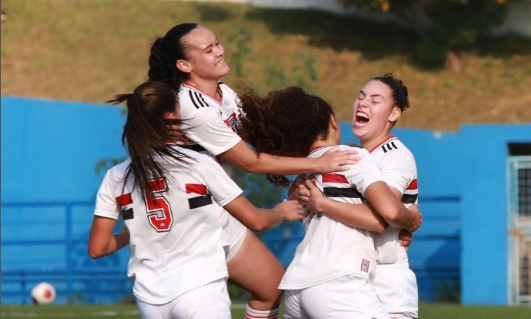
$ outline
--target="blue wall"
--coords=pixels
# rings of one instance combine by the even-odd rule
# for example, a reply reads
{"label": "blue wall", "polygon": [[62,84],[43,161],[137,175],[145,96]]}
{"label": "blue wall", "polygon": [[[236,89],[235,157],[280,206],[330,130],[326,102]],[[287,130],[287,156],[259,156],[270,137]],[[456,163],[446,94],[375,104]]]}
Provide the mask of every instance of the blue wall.
{"label": "blue wall", "polygon": [[463,126],[461,130],[463,145],[461,153],[464,168],[461,180],[462,206],[462,243],[463,249],[461,266],[462,294],[463,304],[492,304],[503,305],[508,303],[508,276],[507,191],[506,169],[508,154],[508,143],[531,142],[531,125],[481,125],[479,126]]}
{"label": "blue wall", "polygon": [[[125,276],[129,250],[95,261],[86,254],[86,241],[92,218],[93,202],[104,172],[95,173],[95,164],[103,158],[114,158],[126,155],[120,144],[121,132],[124,119],[120,108],[95,104],[39,100],[2,96],[2,303],[28,303],[30,287],[41,280],[52,281],[58,290],[58,303],[69,300],[85,302],[114,302],[131,294],[131,283]],[[416,157],[419,174],[420,208],[424,216],[424,224],[415,235],[410,251],[410,263],[418,277],[420,298],[429,301],[444,299],[450,294],[459,292],[460,283],[464,303],[485,303],[504,304],[507,300],[507,251],[505,183],[505,161],[507,157],[507,142],[531,141],[531,125],[487,125],[483,126],[464,126],[460,132],[445,133],[411,129],[396,129],[394,133],[409,147]],[[288,264],[303,233],[299,226],[284,225],[263,235],[267,244],[284,264]],[[344,141],[352,141],[351,124],[342,124]],[[66,284],[66,278],[72,279],[72,284]]]}

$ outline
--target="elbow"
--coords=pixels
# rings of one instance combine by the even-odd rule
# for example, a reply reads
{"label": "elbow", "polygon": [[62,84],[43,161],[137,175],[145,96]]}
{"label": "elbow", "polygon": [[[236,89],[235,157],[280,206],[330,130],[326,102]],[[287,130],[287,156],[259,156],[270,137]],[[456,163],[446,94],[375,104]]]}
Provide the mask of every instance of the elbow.
{"label": "elbow", "polygon": [[249,225],[248,224],[248,228],[252,231],[257,232],[262,232],[266,230],[267,230],[268,226],[267,228],[268,225],[258,222],[256,222]]}
{"label": "elbow", "polygon": [[88,252],[89,256],[93,259],[97,259],[102,257],[106,255],[103,253],[103,249],[99,249],[91,246],[88,247]]}
{"label": "elbow", "polygon": [[395,206],[387,208],[385,215],[381,216],[384,217],[385,221],[393,225],[399,224],[402,219],[401,212],[401,208],[399,207],[393,207]]}

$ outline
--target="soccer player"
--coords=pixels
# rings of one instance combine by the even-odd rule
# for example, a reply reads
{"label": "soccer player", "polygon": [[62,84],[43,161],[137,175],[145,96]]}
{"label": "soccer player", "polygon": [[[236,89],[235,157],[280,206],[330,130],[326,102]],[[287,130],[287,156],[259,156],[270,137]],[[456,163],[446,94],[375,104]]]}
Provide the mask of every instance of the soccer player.
{"label": "soccer player", "polygon": [[[190,23],[184,23],[176,26],[169,30],[164,37],[156,39],[151,48],[148,76],[149,80],[161,81],[171,85],[178,92],[182,115],[186,122],[186,137],[196,144],[191,148],[211,155],[220,163],[230,176],[233,164],[248,172],[278,174],[302,174],[312,172],[325,173],[347,169],[343,165],[356,163],[355,152],[333,150],[316,159],[287,158],[264,153],[259,156],[237,135],[238,119],[238,98],[233,89],[218,81],[230,71],[224,59],[224,49],[212,31],[201,25]],[[223,238],[227,253],[229,280],[251,293],[251,298],[246,307],[246,318],[256,318],[271,319],[277,318],[281,296],[281,292],[277,287],[284,273],[284,269],[272,253],[249,231],[239,222],[221,209],[220,216],[223,226]]]}
{"label": "soccer player", "polygon": [[[380,318],[390,318],[369,281],[374,275],[376,256],[372,231],[347,225],[325,214],[316,214],[312,219],[306,221],[306,234],[296,251],[294,259],[287,270],[279,287],[285,291],[285,318]],[[330,105],[321,98],[307,94],[299,87],[290,87],[270,94],[262,98],[249,90],[240,96],[242,112],[246,116],[241,118],[241,137],[261,152],[281,155],[316,158],[340,142],[341,134]],[[383,179],[374,160],[367,151],[358,148],[359,163],[349,166],[349,170],[330,174],[310,174],[315,180],[316,186],[333,200],[346,203],[360,203],[365,199],[383,216],[395,216],[389,221],[395,225],[415,231],[421,223],[421,214],[414,209],[410,211],[395,197]],[[387,224],[376,214],[367,219],[367,228],[376,231],[384,231]],[[290,181],[284,176],[269,176],[276,184],[287,185]],[[339,146],[343,149],[350,149],[350,146]]]}
{"label": "soccer player", "polygon": [[[389,186],[394,195],[407,207],[418,202],[418,193],[417,172],[415,160],[412,154],[404,144],[391,134],[391,130],[401,116],[402,112],[410,106],[407,87],[398,79],[394,78],[392,74],[387,74],[371,79],[360,91],[358,97],[354,103],[353,133],[360,141],[363,148],[368,150],[376,162],[384,180]],[[406,249],[400,245],[399,233],[402,228],[395,225],[390,225],[385,232],[376,235],[375,240],[377,251],[376,276],[374,282],[374,286],[379,297],[392,318],[404,319],[411,318],[418,318],[418,289],[415,274],[410,270]],[[367,205],[354,205],[341,203],[326,198],[310,184],[306,183],[312,190],[307,206],[313,213],[324,212],[328,215],[352,226],[358,226],[360,221],[355,219],[372,215],[371,207]],[[308,200],[308,191],[303,188],[299,192],[299,199]]]}
{"label": "soccer player", "polygon": [[[135,280],[133,291],[136,297],[141,317],[145,319],[162,318],[231,319],[229,298],[226,285],[227,269],[224,252],[220,239],[222,228],[218,212],[213,203],[224,208],[246,226],[255,231],[260,231],[274,226],[283,221],[302,220],[302,207],[295,201],[286,201],[269,210],[256,208],[242,195],[242,191],[211,157],[177,146],[173,143],[182,136],[180,113],[177,94],[170,86],[161,82],[151,81],[138,86],[132,94],[118,95],[111,103],[126,102],[128,113],[122,137],[130,158],[108,170],[98,192],[88,249],[91,257],[98,258],[115,252],[130,243],[130,259],[128,267],[128,275]],[[129,230],[113,235],[113,230],[120,215]]]}

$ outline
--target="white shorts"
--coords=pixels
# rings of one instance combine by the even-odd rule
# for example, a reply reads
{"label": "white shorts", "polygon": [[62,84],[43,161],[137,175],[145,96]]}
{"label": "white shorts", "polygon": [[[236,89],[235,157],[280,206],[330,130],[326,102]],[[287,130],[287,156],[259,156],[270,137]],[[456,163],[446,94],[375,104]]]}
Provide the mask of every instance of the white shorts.
{"label": "white shorts", "polygon": [[227,289],[226,278],[223,278],[185,293],[165,304],[159,305],[150,304],[137,299],[137,304],[139,309],[140,315],[142,319],[183,319],[187,318],[202,319],[231,319],[231,303]]}
{"label": "white shorts", "polygon": [[316,319],[327,318],[350,319],[390,319],[389,315],[378,298],[374,290],[365,277],[354,274],[338,278],[328,282],[301,290],[285,290],[285,308],[284,319]]}
{"label": "white shorts", "polygon": [[407,261],[401,261],[394,264],[384,264],[376,266],[376,273],[373,285],[378,296],[392,317],[401,317],[418,318],[418,288],[415,274],[410,269]]}
{"label": "white shorts", "polygon": [[218,206],[220,215],[219,217],[222,225],[222,229],[221,242],[223,247],[225,251],[226,258],[226,262],[229,262],[237,253],[241,247],[244,241],[247,232],[247,228],[240,222],[224,209]]}

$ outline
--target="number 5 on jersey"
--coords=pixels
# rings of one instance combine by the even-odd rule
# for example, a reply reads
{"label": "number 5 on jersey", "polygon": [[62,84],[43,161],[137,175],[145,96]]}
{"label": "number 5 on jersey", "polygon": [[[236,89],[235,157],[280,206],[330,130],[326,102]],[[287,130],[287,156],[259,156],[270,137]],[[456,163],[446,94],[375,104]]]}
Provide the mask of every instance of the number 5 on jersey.
{"label": "number 5 on jersey", "polygon": [[149,194],[145,194],[145,197],[147,205],[147,212],[149,221],[152,227],[159,232],[165,232],[170,230],[173,222],[173,218],[170,204],[168,202],[161,193],[168,191],[166,182],[163,178],[162,179],[149,181],[152,191],[153,199]]}

